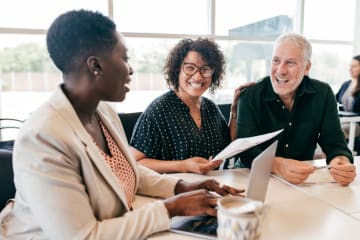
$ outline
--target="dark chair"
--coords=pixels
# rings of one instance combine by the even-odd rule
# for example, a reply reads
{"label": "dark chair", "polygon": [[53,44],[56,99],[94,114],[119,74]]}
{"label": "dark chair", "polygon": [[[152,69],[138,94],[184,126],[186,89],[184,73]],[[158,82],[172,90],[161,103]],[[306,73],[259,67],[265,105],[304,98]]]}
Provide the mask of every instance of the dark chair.
{"label": "dark chair", "polygon": [[[12,138],[17,134],[13,134],[15,133],[8,130],[13,130],[18,131],[22,125],[23,123],[23,121],[18,119],[10,118],[0,118],[0,149],[6,149],[12,151],[14,143],[14,139],[4,139],[4,135],[9,135],[9,134],[10,133],[11,138]],[[4,131],[7,130],[7,132]],[[8,134],[7,134],[4,133],[8,133]]]}
{"label": "dark chair", "polygon": [[218,105],[220,109],[226,120],[227,121],[228,121],[230,116],[231,105],[230,103],[228,104],[220,104]]}
{"label": "dark chair", "polygon": [[120,113],[118,114],[124,128],[126,135],[128,141],[130,141],[134,127],[138,119],[142,112],[136,112],[132,113]]}
{"label": "dark chair", "polygon": [[13,177],[14,177],[12,165],[12,151],[11,151],[4,149],[0,149],[0,209],[3,209],[5,206],[7,201],[15,196],[15,187]]}

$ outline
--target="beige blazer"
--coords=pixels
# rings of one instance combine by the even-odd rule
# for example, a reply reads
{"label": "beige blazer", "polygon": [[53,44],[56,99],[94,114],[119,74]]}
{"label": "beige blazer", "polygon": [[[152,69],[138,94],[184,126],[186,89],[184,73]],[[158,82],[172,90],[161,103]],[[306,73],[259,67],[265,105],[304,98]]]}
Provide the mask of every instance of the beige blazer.
{"label": "beige blazer", "polygon": [[[50,99],[26,121],[18,136],[14,149],[14,165],[16,191],[15,202],[8,205],[0,214],[1,226],[0,239],[110,239],[143,239],[152,233],[169,229],[170,221],[167,211],[162,201],[157,201],[141,208],[130,211],[127,206],[125,194],[111,170],[102,157],[97,147],[81,123],[70,103],[59,86]],[[101,119],[112,135],[135,170],[137,193],[151,196],[168,197],[174,195],[174,188],[178,179],[164,175],[160,175],[144,167],[137,165],[129,150],[125,134],[118,116],[114,110],[107,103],[100,103],[97,111]]]}

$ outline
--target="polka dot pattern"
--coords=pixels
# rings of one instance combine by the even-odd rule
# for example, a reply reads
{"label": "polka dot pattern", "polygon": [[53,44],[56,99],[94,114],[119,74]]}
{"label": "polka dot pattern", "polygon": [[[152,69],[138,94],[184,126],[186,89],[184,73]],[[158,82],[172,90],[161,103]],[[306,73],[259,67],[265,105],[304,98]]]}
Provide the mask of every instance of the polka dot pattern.
{"label": "polka dot pattern", "polygon": [[135,194],[136,179],[134,170],[124,155],[119,147],[116,143],[107,129],[101,121],[99,121],[103,132],[105,136],[111,156],[104,152],[100,149],[101,154],[111,168],[113,172],[116,176],[122,188],[125,193],[127,200],[127,204],[131,210],[131,203],[133,202]]}
{"label": "polka dot pattern", "polygon": [[198,156],[206,158],[214,156],[230,143],[230,133],[225,119],[221,113],[217,105],[210,100],[204,97],[201,98],[201,128],[198,128],[191,116],[189,109],[186,104],[181,101],[173,91],[170,91],[154,100],[139,118],[135,126],[132,138],[130,144],[151,158],[163,160],[183,160],[192,157]]}

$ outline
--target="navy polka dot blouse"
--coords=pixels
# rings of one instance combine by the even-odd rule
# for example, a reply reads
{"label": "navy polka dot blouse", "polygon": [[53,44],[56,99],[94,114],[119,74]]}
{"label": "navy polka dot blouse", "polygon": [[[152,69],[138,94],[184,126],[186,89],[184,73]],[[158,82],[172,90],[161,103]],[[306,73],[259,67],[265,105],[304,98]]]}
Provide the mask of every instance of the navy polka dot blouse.
{"label": "navy polka dot blouse", "polygon": [[130,144],[150,158],[162,160],[183,160],[195,156],[207,158],[214,156],[230,143],[230,131],[225,119],[217,105],[210,100],[204,97],[201,98],[201,109],[202,125],[200,130],[196,125],[190,114],[189,109],[173,91],[170,91],[154,100],[142,114],[136,123]]}

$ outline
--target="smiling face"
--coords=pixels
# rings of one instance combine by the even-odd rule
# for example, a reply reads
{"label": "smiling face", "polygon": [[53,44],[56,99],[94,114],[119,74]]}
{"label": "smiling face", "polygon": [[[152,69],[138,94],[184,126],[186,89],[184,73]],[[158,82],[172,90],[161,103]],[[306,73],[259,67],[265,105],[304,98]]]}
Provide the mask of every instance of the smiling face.
{"label": "smiling face", "polygon": [[133,73],[133,69],[128,62],[127,49],[124,40],[121,35],[116,34],[118,41],[113,50],[108,56],[101,58],[100,65],[102,69],[102,73],[101,77],[99,81],[98,88],[105,101],[123,101],[129,89],[126,85],[130,83],[131,79],[130,77]]}
{"label": "smiling face", "polygon": [[290,42],[283,42],[278,45],[274,50],[272,59],[271,72],[271,81],[274,92],[279,95],[280,98],[294,98],[297,89],[301,83],[304,76],[308,74],[311,66],[310,61],[306,60],[305,59],[303,50],[294,44]]}
{"label": "smiling face", "polygon": [[[206,70],[207,63],[205,62],[200,54],[194,51],[189,51],[185,57],[183,61],[181,66],[181,70],[178,77],[179,83],[178,93],[181,97],[188,98],[200,98],[202,95],[209,87],[211,85],[212,77],[203,77],[200,72],[201,68]],[[184,62],[188,65],[197,67],[198,71],[193,75],[189,75],[184,72]]]}

